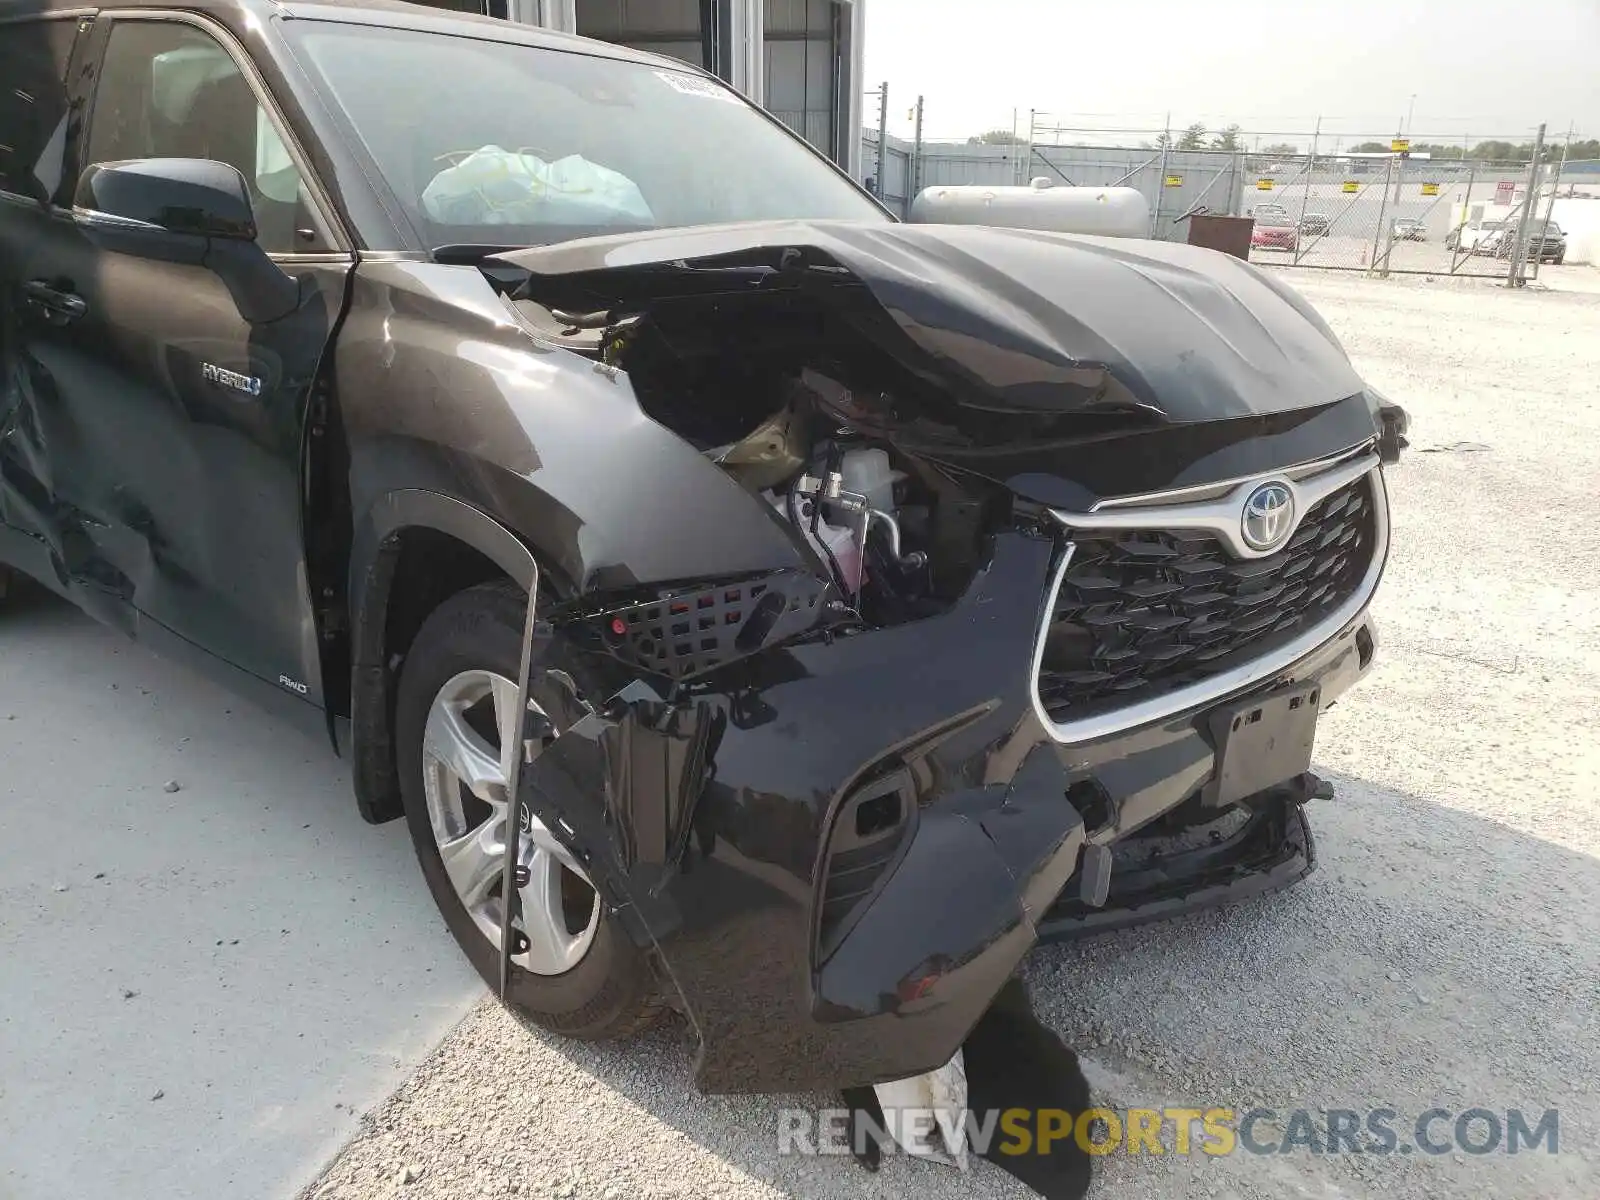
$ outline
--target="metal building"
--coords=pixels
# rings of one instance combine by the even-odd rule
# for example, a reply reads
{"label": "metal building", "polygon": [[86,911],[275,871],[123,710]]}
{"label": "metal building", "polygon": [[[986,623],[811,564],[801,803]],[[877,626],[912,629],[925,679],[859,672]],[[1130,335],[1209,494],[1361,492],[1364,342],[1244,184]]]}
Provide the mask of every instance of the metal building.
{"label": "metal building", "polygon": [[679,58],[713,72],[759,103],[854,175],[860,177],[865,0],[420,0],[438,7],[470,11],[604,40]]}

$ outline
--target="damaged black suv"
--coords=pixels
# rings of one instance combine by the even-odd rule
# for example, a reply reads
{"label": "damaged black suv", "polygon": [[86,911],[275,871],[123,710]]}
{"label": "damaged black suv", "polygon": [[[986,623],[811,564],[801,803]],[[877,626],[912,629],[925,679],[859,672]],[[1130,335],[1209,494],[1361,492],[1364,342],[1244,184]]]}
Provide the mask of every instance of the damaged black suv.
{"label": "damaged black suv", "polygon": [[199,0],[182,8],[0,0],[0,560],[141,640],[215,669],[333,741],[350,760],[363,816],[407,819],[428,884],[467,955],[509,1001],[554,1030],[616,1036],[676,1007],[699,1036],[698,1080],[709,1090],[780,1090],[892,1081],[943,1065],[1036,940],[1105,928],[1293,881],[1312,864],[1301,804],[1320,788],[1309,769],[1317,716],[1367,669],[1375,649],[1368,611],[1389,542],[1383,464],[1397,456],[1404,416],[1365,386],[1316,312],[1262,271],[1214,252],[1155,243],[902,224],[778,123],[702,72],[619,47],[397,4]]}

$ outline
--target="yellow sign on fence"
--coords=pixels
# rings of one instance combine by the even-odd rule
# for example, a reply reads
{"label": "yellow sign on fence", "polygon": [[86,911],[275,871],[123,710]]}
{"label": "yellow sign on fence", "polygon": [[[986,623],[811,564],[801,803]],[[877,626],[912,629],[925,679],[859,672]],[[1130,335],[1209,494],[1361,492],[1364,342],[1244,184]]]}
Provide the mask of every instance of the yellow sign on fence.
{"label": "yellow sign on fence", "polygon": [[1258,179],[1257,184],[1257,189],[1261,191],[1268,191],[1273,190],[1274,182],[1271,178],[1263,177]]}
{"label": "yellow sign on fence", "polygon": [[1342,185],[1342,191],[1345,193],[1355,193],[1359,192],[1361,184],[1357,181],[1344,181]]}
{"label": "yellow sign on fence", "polygon": [[1170,188],[1175,187],[1182,187],[1184,178],[1180,175],[1166,175],[1164,185]]}
{"label": "yellow sign on fence", "polygon": [[1439,193],[1440,185],[1435,182],[1425,182],[1421,184],[1421,194],[1424,196],[1437,196]]}
{"label": "yellow sign on fence", "polygon": [[1408,139],[1402,138],[1394,138],[1391,143],[1391,150],[1395,153],[1405,153],[1409,151],[1410,147],[1410,143]]}

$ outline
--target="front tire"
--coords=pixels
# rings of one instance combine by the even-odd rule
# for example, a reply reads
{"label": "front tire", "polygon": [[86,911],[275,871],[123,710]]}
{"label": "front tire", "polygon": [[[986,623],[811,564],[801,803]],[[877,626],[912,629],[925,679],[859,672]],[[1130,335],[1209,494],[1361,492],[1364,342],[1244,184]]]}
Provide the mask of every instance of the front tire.
{"label": "front tire", "polygon": [[[397,762],[407,822],[422,871],[448,928],[489,987],[498,989],[501,867],[509,805],[501,746],[514,744],[520,734],[516,702],[526,595],[507,583],[473,587],[444,602],[422,625],[402,668],[396,703]],[[579,1039],[625,1038],[650,1024],[660,1012],[651,965],[604,906],[572,856],[531,813],[519,814],[530,843],[521,862],[529,883],[518,889],[522,912],[520,949],[513,957],[506,1001],[542,1027]]]}

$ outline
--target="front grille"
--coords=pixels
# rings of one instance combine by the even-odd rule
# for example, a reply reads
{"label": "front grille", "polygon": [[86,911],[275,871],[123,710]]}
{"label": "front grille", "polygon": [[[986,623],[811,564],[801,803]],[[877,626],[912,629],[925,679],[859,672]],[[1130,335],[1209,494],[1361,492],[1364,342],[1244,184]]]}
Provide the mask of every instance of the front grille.
{"label": "front grille", "polygon": [[1193,684],[1266,653],[1328,617],[1361,586],[1378,543],[1371,478],[1364,476],[1327,496],[1308,511],[1284,549],[1267,558],[1239,560],[1212,534],[1185,530],[1089,531],[1075,535],[1073,558],[1061,581],[1042,652],[1038,681],[1040,703],[1055,722],[1094,716]]}

